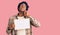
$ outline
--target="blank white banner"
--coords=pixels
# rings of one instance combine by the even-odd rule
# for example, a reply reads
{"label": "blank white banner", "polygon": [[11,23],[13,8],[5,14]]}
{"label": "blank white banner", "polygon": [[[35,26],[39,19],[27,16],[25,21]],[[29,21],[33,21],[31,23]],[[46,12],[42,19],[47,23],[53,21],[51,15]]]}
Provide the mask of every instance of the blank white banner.
{"label": "blank white banner", "polygon": [[24,19],[14,19],[15,29],[15,30],[24,29],[29,29],[30,27],[30,19],[28,18]]}

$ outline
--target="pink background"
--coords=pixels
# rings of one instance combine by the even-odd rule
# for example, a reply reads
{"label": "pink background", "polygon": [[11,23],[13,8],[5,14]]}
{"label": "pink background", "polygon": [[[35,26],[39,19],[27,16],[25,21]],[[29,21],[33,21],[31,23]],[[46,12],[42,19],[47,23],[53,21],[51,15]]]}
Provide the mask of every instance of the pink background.
{"label": "pink background", "polygon": [[[37,19],[40,22],[41,26],[38,28],[33,27],[33,35],[60,35],[60,1],[59,0],[25,0],[26,2],[28,2],[28,3],[30,7],[28,12],[30,13],[30,15]],[[10,16],[17,14],[19,12],[17,11],[17,6],[19,2],[21,2],[22,0],[0,0],[0,35],[7,35],[7,33],[6,33],[6,28],[7,28],[8,20]],[[24,0],[23,0],[24,1]]]}

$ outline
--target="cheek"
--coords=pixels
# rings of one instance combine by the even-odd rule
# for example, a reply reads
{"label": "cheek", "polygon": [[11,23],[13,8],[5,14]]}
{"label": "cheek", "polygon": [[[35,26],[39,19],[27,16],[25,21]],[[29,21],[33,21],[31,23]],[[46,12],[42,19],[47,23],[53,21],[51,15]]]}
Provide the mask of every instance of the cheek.
{"label": "cheek", "polygon": [[24,9],[26,10],[26,6]]}
{"label": "cheek", "polygon": [[21,8],[21,10],[26,10],[26,7],[22,7],[24,8]]}
{"label": "cheek", "polygon": [[20,6],[19,10],[23,11],[27,9],[26,8],[24,5],[24,7]]}

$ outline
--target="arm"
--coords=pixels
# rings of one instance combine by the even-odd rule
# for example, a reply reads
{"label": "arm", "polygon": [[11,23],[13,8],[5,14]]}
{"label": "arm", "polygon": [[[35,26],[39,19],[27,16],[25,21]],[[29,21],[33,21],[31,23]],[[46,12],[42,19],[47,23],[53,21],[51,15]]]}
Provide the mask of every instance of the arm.
{"label": "arm", "polygon": [[11,18],[9,18],[7,30],[6,29],[7,34],[10,34],[12,30],[12,29],[11,26],[12,28],[11,24],[13,23],[13,19]]}
{"label": "arm", "polygon": [[33,26],[38,27],[40,26],[40,24],[37,20],[30,16],[30,21]]}
{"label": "arm", "polygon": [[26,16],[31,19],[30,20],[31,25],[36,26],[34,27],[39,27],[40,25],[40,24],[37,20],[32,17],[26,12],[24,12],[24,16]]}

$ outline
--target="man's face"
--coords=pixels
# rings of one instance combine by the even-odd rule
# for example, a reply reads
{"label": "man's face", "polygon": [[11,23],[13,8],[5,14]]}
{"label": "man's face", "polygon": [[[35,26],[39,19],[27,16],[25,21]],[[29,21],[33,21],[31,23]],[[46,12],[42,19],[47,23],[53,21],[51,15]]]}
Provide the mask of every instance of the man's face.
{"label": "man's face", "polygon": [[23,2],[23,4],[21,4],[19,10],[22,11],[26,11],[26,6]]}

